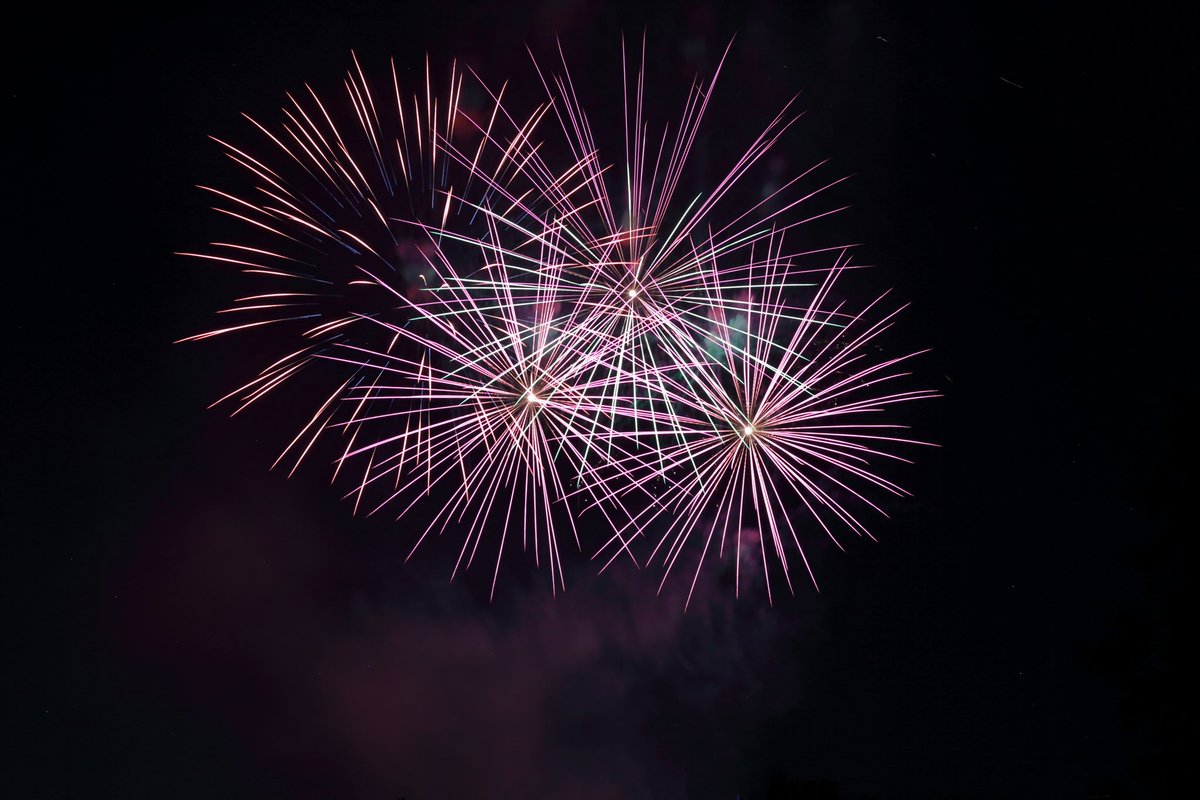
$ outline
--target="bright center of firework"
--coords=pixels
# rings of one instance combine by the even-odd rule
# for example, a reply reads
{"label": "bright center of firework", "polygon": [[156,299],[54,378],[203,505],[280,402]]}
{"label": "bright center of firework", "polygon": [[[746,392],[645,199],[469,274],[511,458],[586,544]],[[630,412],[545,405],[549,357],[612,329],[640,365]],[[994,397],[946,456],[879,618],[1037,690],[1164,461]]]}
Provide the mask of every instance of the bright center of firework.
{"label": "bright center of firework", "polygon": [[628,295],[631,299],[636,297],[637,295],[637,289],[635,288],[630,288],[628,291]]}
{"label": "bright center of firework", "polygon": [[538,396],[531,386],[526,393],[525,398],[528,404],[533,405],[543,402]]}
{"label": "bright center of firework", "polygon": [[743,428],[744,435],[747,437],[750,437],[754,435],[756,431],[754,425],[747,423]]}

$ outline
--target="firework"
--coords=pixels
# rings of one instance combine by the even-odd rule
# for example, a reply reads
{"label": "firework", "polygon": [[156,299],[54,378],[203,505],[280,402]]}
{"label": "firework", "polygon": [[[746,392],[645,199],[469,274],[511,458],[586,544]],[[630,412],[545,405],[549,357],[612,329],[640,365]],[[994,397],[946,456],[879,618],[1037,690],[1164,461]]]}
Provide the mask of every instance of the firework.
{"label": "firework", "polygon": [[[239,299],[223,312],[249,320],[187,338],[189,342],[247,330],[286,329],[276,340],[293,348],[220,402],[236,401],[236,414],[301,375],[319,371],[328,384],[311,417],[275,462],[290,459],[293,472],[323,438],[341,438],[333,477],[351,471],[353,508],[371,513],[392,505],[402,515],[432,496],[432,520],[416,544],[455,521],[467,531],[453,572],[472,563],[488,530],[499,531],[492,585],[512,527],[537,563],[548,562],[552,586],[564,586],[553,509],[564,494],[555,463],[569,460],[577,482],[590,470],[575,439],[594,436],[603,413],[594,398],[621,370],[594,368],[606,355],[608,336],[581,323],[574,311],[562,315],[554,261],[544,252],[553,238],[542,230],[529,236],[522,221],[545,218],[547,201],[525,184],[550,180],[521,150],[548,109],[544,105],[519,123],[501,106],[503,96],[471,81],[484,112],[463,110],[464,74],[452,68],[443,100],[427,67],[423,94],[404,95],[394,66],[387,92],[374,92],[357,61],[335,105],[309,89],[303,100],[291,95],[279,130],[247,118],[266,140],[266,156],[220,141],[228,156],[256,179],[249,197],[202,186],[220,199],[217,209],[248,227],[255,245],[221,242],[188,256],[231,265],[256,278],[280,285]],[[517,285],[507,278],[528,263],[542,265],[535,282]]]}
{"label": "firework", "polygon": [[[608,496],[642,495],[641,510],[600,551],[625,552],[631,539],[655,529],[653,523],[664,517],[646,561],[662,565],[664,583],[691,543],[699,546],[688,602],[707,557],[733,555],[737,593],[746,554],[760,562],[768,598],[772,597],[771,572],[778,569],[791,591],[794,552],[816,586],[802,540],[816,527],[839,547],[837,528],[871,537],[853,506],[884,512],[864,491],[873,488],[901,496],[905,491],[876,472],[873,465],[885,460],[907,461],[895,450],[925,443],[900,435],[905,427],[879,418],[891,406],[936,396],[932,391],[894,388],[910,375],[903,365],[919,352],[886,359],[874,347],[901,309],[878,314],[883,297],[853,313],[833,297],[836,281],[848,265],[841,259],[828,272],[800,315],[794,314],[778,288],[748,302],[736,318],[715,302],[706,332],[676,354],[675,364],[656,367],[677,411],[670,416],[680,439],[674,444],[656,447],[652,456],[636,451],[617,462],[620,474],[606,482]],[[783,268],[776,239],[767,241],[768,252],[758,263],[766,286],[777,286],[772,274]],[[713,269],[709,286],[716,292],[721,276]]]}
{"label": "firework", "polygon": [[[596,421],[610,413],[600,406],[610,385],[623,374],[609,366],[610,348],[604,336],[574,314],[562,313],[556,295],[559,273],[550,267],[541,272],[536,303],[517,302],[511,294],[480,291],[480,283],[505,288],[504,278],[461,278],[440,248],[431,271],[440,283],[432,298],[418,303],[398,295],[426,324],[400,326],[378,321],[396,341],[416,346],[421,358],[402,355],[395,347],[376,352],[344,342],[323,357],[377,373],[377,379],[345,393],[355,410],[351,418],[335,425],[359,430],[363,424],[391,422],[391,432],[379,439],[357,436],[342,459],[368,458],[354,495],[356,508],[365,490],[379,483],[388,489],[376,509],[399,503],[401,516],[431,496],[436,510],[413,550],[432,532],[443,532],[450,522],[465,523],[465,533],[454,571],[473,562],[487,531],[499,532],[492,576],[493,593],[508,538],[519,530],[521,549],[532,550],[536,564],[548,563],[552,587],[565,588],[555,517],[566,521],[577,548],[581,546],[572,515],[554,509],[567,495],[560,470],[573,474],[585,490],[593,486],[593,466],[583,446],[596,435]],[[485,264],[480,274],[504,273],[509,265],[501,261]]]}
{"label": "firework", "polygon": [[[413,552],[430,536],[454,531],[460,539],[453,575],[488,552],[494,592],[504,553],[518,546],[549,567],[552,588],[565,588],[560,538],[583,548],[575,518],[581,507],[600,509],[611,531],[597,553],[606,565],[621,554],[664,566],[664,581],[688,550],[699,549],[692,588],[711,550],[734,553],[739,592],[744,545],[756,551],[770,596],[773,570],[792,588],[793,552],[807,566],[800,529],[814,526],[836,541],[838,526],[869,537],[853,506],[874,508],[867,491],[904,492],[873,469],[911,443],[876,413],[933,393],[887,389],[902,378],[905,358],[877,358],[871,349],[896,312],[874,317],[879,302],[852,314],[834,296],[835,280],[849,268],[845,247],[785,248],[804,224],[840,210],[802,207],[840,179],[803,189],[815,166],[738,207],[749,174],[797,119],[785,106],[706,192],[683,194],[684,178],[724,57],[708,83],[696,83],[686,95],[679,124],[654,133],[646,117],[644,44],[640,67],[624,71],[624,153],[616,169],[605,159],[565,63],[558,74],[533,65],[547,99],[523,117],[512,114],[498,91],[452,67],[448,83],[437,88],[427,65],[423,93],[404,94],[394,66],[385,91],[374,90],[356,61],[336,102],[289,95],[283,123],[274,129],[251,119],[265,153],[219,143],[257,184],[245,196],[205,187],[251,236],[187,255],[234,266],[266,285],[222,312],[244,320],[188,339],[252,330],[274,331],[284,354],[224,400],[238,412],[306,373],[327,381],[308,421],[279,456],[295,469],[323,439],[337,441],[333,478],[348,474],[354,511],[422,515]],[[634,554],[641,542],[652,542],[646,559]]]}

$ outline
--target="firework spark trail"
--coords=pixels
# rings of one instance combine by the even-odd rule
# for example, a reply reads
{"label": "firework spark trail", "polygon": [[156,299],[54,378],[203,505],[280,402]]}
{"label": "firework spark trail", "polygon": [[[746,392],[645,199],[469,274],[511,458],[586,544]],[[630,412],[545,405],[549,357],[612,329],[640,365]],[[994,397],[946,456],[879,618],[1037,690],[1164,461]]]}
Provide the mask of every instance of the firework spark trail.
{"label": "firework spark trail", "polygon": [[[406,511],[454,472],[462,477],[420,539],[453,521],[470,523],[454,572],[473,561],[489,522],[503,510],[502,554],[509,522],[521,521],[522,543],[550,565],[552,585],[564,586],[551,509],[563,492],[553,461],[574,456],[574,421],[584,407],[595,420],[588,393],[601,382],[575,380],[578,369],[600,358],[603,336],[582,337],[571,316],[551,320],[559,280],[547,269],[528,297],[516,296],[504,280],[470,276],[509,273],[517,256],[540,264],[548,237],[542,234],[499,246],[498,218],[510,234],[523,217],[542,213],[526,204],[499,216],[491,209],[495,198],[538,195],[520,183],[532,168],[520,151],[548,109],[542,106],[521,122],[502,110],[503,91],[489,94],[495,106],[477,119],[460,108],[464,76],[453,67],[444,101],[435,91],[427,62],[424,94],[403,94],[393,63],[390,88],[377,100],[356,58],[340,105],[328,103],[309,87],[305,103],[289,93],[281,131],[247,118],[270,143],[268,157],[219,141],[228,156],[255,179],[255,192],[247,198],[203,186],[221,201],[217,208],[274,244],[264,248],[214,242],[211,251],[183,255],[233,265],[252,275],[311,285],[304,291],[272,291],[240,298],[226,311],[256,318],[187,338],[192,341],[268,326],[299,322],[294,336],[304,345],[266,367],[257,377],[217,402],[237,401],[236,414],[301,373],[323,364],[335,367],[335,383],[275,463],[291,459],[293,472],[325,434],[340,432],[344,439],[334,469],[334,479],[351,463],[360,471],[352,492],[355,510],[402,502]],[[388,484],[383,502],[367,501],[367,490]],[[461,148],[458,140],[474,138],[479,144]]]}
{"label": "firework spark trail", "polygon": [[[598,406],[610,383],[621,376],[615,369],[595,369],[610,357],[604,337],[573,314],[560,314],[555,296],[560,277],[555,269],[542,270],[538,306],[513,302],[511,295],[481,299],[476,282],[458,277],[444,253],[429,266],[443,283],[432,299],[418,303],[398,296],[431,323],[431,329],[376,322],[430,354],[418,362],[389,352],[372,352],[346,343],[324,358],[376,370],[387,377],[356,393],[364,413],[350,422],[404,420],[403,432],[355,445],[342,458],[372,457],[355,494],[395,473],[394,490],[375,507],[375,511],[411,497],[398,514],[402,516],[447,480],[453,485],[435,501],[438,509],[413,548],[414,552],[431,532],[443,533],[449,523],[469,521],[454,572],[473,563],[487,529],[501,529],[493,572],[493,593],[509,531],[520,527],[522,549],[533,549],[535,563],[549,562],[552,587],[565,588],[553,507],[567,495],[558,465],[565,462],[592,487],[594,469],[578,443],[590,437],[593,419],[607,412]],[[423,441],[408,477],[399,476],[412,440]],[[577,546],[581,545],[572,515],[565,514]],[[487,263],[485,271],[504,272],[506,263]],[[506,287],[504,279],[496,279],[495,286]],[[382,403],[385,411],[371,411]]]}
{"label": "firework spark trail", "polygon": [[[731,313],[745,313],[745,297],[768,290],[813,286],[800,269],[771,271],[772,286],[763,284],[765,274],[748,255],[760,241],[841,210],[836,208],[795,219],[785,216],[843,179],[835,180],[797,197],[794,191],[820,164],[794,177],[747,209],[719,217],[720,205],[799,117],[788,117],[790,103],[775,116],[717,184],[679,209],[678,190],[728,49],[707,83],[695,83],[688,92],[674,136],[666,126],[653,144],[645,114],[645,43],[633,86],[628,76],[628,57],[622,48],[624,107],[624,179],[614,193],[607,179],[614,171],[602,161],[588,116],[576,92],[561,48],[562,74],[552,74],[533,63],[572,160],[565,169],[554,169],[544,159],[542,142],[527,136],[516,139],[505,154],[517,161],[544,200],[545,215],[529,208],[526,199],[493,184],[488,191],[505,198],[508,206],[497,211],[478,207],[525,244],[540,243],[540,252],[532,258],[517,252],[505,254],[513,267],[504,273],[505,291],[525,302],[538,302],[541,271],[551,265],[563,275],[555,294],[574,312],[585,308],[591,324],[616,344],[611,365],[630,377],[610,384],[609,414],[629,405],[647,404],[667,412],[663,422],[657,414],[631,416],[649,421],[655,439],[676,439],[668,390],[660,380],[647,378],[633,365],[657,363],[673,350],[686,349],[716,303]],[[776,265],[840,250],[834,246],[792,253]],[[720,291],[713,292],[707,278],[713,263],[721,264]],[[606,435],[605,425],[594,425],[597,439]],[[475,287],[482,292],[500,291],[481,282]],[[790,313],[783,304],[777,313]]]}
{"label": "firework spark trail", "polygon": [[[883,514],[882,509],[862,492],[866,484],[900,496],[907,492],[874,471],[873,463],[881,459],[908,460],[892,451],[899,446],[927,444],[895,434],[905,426],[860,419],[898,404],[937,396],[933,391],[889,388],[909,375],[901,366],[919,352],[892,358],[874,357],[869,348],[891,325],[900,309],[873,317],[882,298],[851,314],[832,301],[833,287],[847,265],[840,259],[813,295],[804,315],[789,333],[782,330],[794,317],[780,312],[786,303],[779,288],[769,289],[756,301],[747,303],[745,329],[732,326],[725,306],[713,303],[713,328],[688,352],[676,352],[676,363],[659,370],[678,411],[671,418],[683,437],[676,445],[659,446],[653,457],[635,451],[619,462],[620,472],[607,485],[600,502],[638,492],[655,495],[600,549],[623,552],[661,516],[670,517],[646,560],[661,562],[664,583],[692,539],[702,542],[689,593],[689,600],[716,537],[718,558],[724,558],[729,533],[734,531],[735,592],[740,592],[743,542],[741,533],[750,523],[758,532],[759,552],[768,598],[773,600],[770,555],[792,591],[790,547],[794,546],[812,583],[816,584],[792,509],[802,505],[808,518],[841,549],[834,529],[837,524],[859,535],[872,536],[838,493]],[[777,241],[770,255],[761,261],[766,286],[775,286],[771,273],[782,268]],[[719,291],[720,273],[710,271],[711,291]]]}
{"label": "firework spark trail", "polygon": [[454,526],[463,536],[453,575],[494,544],[493,594],[504,552],[516,542],[548,565],[553,589],[565,588],[559,542],[564,518],[577,548],[581,545],[570,503],[579,494],[606,516],[614,533],[598,552],[609,565],[640,537],[656,540],[648,561],[661,561],[666,579],[692,541],[702,545],[688,600],[719,528],[718,557],[724,556],[729,528],[736,522],[736,591],[740,591],[743,522],[755,524],[769,599],[772,559],[792,589],[789,538],[812,577],[790,509],[799,508],[836,543],[836,526],[871,536],[846,505],[880,508],[861,492],[868,486],[898,494],[904,491],[873,471],[872,463],[915,441],[891,435],[897,425],[860,423],[858,417],[934,393],[879,390],[906,375],[897,369],[908,357],[875,360],[867,350],[898,312],[870,321],[879,301],[852,315],[831,299],[836,278],[851,269],[844,246],[783,250],[799,227],[843,209],[800,210],[843,178],[801,190],[820,163],[739,208],[732,201],[746,190],[747,177],[798,119],[786,104],[711,188],[687,199],[680,188],[728,47],[708,82],[692,83],[677,127],[652,134],[646,115],[645,43],[634,79],[623,46],[624,162],[618,170],[605,161],[560,47],[561,73],[534,68],[547,99],[521,117],[471,71],[491,109],[478,114],[462,110],[465,75],[453,67],[446,93],[435,91],[427,62],[424,94],[404,95],[393,64],[389,91],[374,94],[356,58],[341,105],[290,96],[280,131],[246,117],[271,144],[271,158],[219,143],[258,185],[245,197],[206,187],[218,200],[217,210],[248,226],[259,247],[219,242],[192,257],[224,263],[279,286],[239,298],[223,313],[247,320],[191,337],[193,341],[241,331],[288,328],[299,344],[219,402],[236,402],[235,414],[321,364],[333,374],[312,415],[279,456],[295,470],[327,435],[342,436],[332,475],[357,471],[350,491],[355,511],[433,509],[413,548]]}

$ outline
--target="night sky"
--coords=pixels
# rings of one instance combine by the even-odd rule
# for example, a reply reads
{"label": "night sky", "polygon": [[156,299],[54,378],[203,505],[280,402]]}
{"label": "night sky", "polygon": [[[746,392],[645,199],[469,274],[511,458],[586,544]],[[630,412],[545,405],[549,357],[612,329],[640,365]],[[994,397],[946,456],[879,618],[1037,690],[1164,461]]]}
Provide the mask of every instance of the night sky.
{"label": "night sky", "polygon": [[[7,785],[17,797],[578,798],[1114,798],[1175,796],[1185,779],[1182,638],[1195,472],[1194,242],[1184,243],[1195,212],[1183,175],[1193,165],[1184,119],[1196,101],[1196,58],[1183,23],[1145,3],[1105,16],[1087,4],[1048,11],[1040,3],[704,2],[675,6],[628,3],[375,3],[166,6],[145,16],[105,9],[46,16],[9,30],[20,42],[7,74],[8,224],[3,492]],[[429,547],[405,564],[412,526],[353,517],[319,464],[288,477],[268,468],[294,429],[286,402],[232,419],[205,406],[249,377],[269,352],[263,339],[172,345],[213,325],[213,314],[239,287],[235,277],[173,255],[209,242],[219,226],[197,184],[236,185],[239,176],[208,137],[251,138],[241,112],[274,121],[287,91],[337,84],[355,52],[366,66],[444,64],[456,57],[493,79],[533,80],[525,44],[549,60],[558,36],[591,107],[620,111],[620,38],[646,34],[655,95],[676,109],[694,73],[708,74],[730,37],[737,36],[704,130],[714,162],[728,142],[746,142],[794,94],[806,115],[780,145],[787,169],[829,158],[831,173],[853,175],[832,198],[851,207],[812,235],[860,243],[864,292],[888,287],[910,302],[894,346],[933,349],[916,366],[922,384],[945,395],[904,416],[938,448],[890,475],[916,495],[891,502],[869,539],[814,552],[821,593],[803,583],[769,609],[762,594],[714,586],[682,614],[682,582],[655,596],[655,580],[628,568],[597,578],[585,556],[566,552],[568,592],[552,598],[545,575],[512,562],[492,603],[485,569],[449,583],[449,550]]]}

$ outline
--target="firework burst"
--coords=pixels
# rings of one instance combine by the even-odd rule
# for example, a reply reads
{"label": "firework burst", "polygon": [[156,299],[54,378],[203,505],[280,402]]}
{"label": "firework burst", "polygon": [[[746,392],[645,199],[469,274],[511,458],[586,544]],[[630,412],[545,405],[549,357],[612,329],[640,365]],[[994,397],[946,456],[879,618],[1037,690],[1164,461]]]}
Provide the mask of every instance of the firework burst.
{"label": "firework burst", "polygon": [[[555,518],[565,523],[579,547],[573,516],[555,505],[565,496],[557,464],[568,463],[575,482],[583,482],[592,467],[577,445],[620,409],[601,410],[596,398],[622,370],[596,367],[608,356],[610,337],[579,320],[578,304],[564,303],[552,236],[536,227],[559,199],[536,190],[548,183],[566,187],[573,175],[553,179],[529,152],[530,138],[549,108],[542,105],[519,123],[502,106],[503,96],[472,80],[473,94],[485,100],[486,113],[462,109],[465,75],[453,68],[442,100],[427,65],[423,94],[404,95],[393,64],[390,87],[376,93],[356,60],[336,106],[309,88],[303,100],[291,95],[278,131],[247,117],[267,142],[267,156],[219,141],[229,157],[255,178],[255,193],[245,197],[204,186],[219,199],[218,210],[248,227],[264,246],[215,242],[208,251],[183,255],[236,266],[256,279],[281,282],[281,289],[242,297],[222,313],[253,319],[186,338],[191,341],[268,327],[289,329],[281,339],[299,345],[219,402],[235,401],[237,414],[301,374],[319,370],[329,383],[311,417],[278,457],[296,470],[323,438],[341,438],[333,476],[351,473],[353,509],[373,513],[392,506],[403,516],[426,501],[431,519],[413,547],[452,524],[466,531],[453,573],[473,563],[489,531],[498,531],[492,591],[510,535],[550,569],[551,586],[564,587]],[[514,282],[509,276],[530,273],[529,264],[540,265],[533,280]]]}
{"label": "firework burst", "polygon": [[[578,549],[580,543],[573,516],[558,504],[567,496],[562,471],[589,490],[595,468],[584,447],[595,434],[596,420],[610,414],[600,403],[621,373],[607,366],[611,351],[603,335],[572,314],[562,314],[556,295],[560,275],[549,267],[541,273],[536,303],[516,302],[503,279],[485,277],[508,270],[504,261],[484,264],[479,277],[461,278],[440,248],[430,270],[439,283],[431,298],[417,303],[400,296],[424,325],[398,325],[377,321],[393,337],[386,351],[373,351],[344,342],[324,357],[376,374],[377,378],[344,394],[355,410],[349,419],[336,425],[355,432],[342,460],[368,459],[359,484],[352,492],[357,507],[367,489],[379,484],[387,491],[374,510],[398,503],[400,516],[431,496],[436,510],[413,550],[432,532],[441,533],[453,521],[466,529],[454,572],[473,563],[487,531],[498,531],[492,591],[510,535],[519,535],[521,549],[532,550],[536,564],[548,563],[552,587],[565,588],[555,519],[565,520]],[[358,435],[364,424],[390,423],[391,433],[375,440]],[[401,341],[416,347],[420,358],[402,355]],[[498,294],[480,291],[480,284],[501,287]]]}
{"label": "firework burst", "polygon": [[[744,548],[761,564],[768,597],[772,598],[771,570],[780,571],[790,592],[794,557],[798,556],[814,586],[816,582],[804,550],[814,525],[839,547],[838,528],[871,537],[855,509],[865,507],[884,513],[863,491],[871,488],[902,496],[906,491],[877,473],[873,466],[884,460],[907,461],[895,450],[924,443],[900,435],[905,427],[880,419],[880,414],[895,405],[936,396],[932,391],[896,388],[909,374],[903,365],[919,352],[891,358],[880,357],[873,347],[901,309],[878,314],[883,297],[853,313],[833,297],[836,281],[847,265],[842,259],[832,267],[797,317],[772,274],[788,268],[779,255],[779,237],[772,237],[765,257],[756,261],[767,290],[747,302],[736,318],[714,301],[708,330],[676,353],[676,363],[656,368],[676,410],[669,419],[680,439],[672,444],[658,443],[651,453],[634,452],[617,462],[621,470],[607,483],[610,498],[642,495],[641,511],[617,531],[601,551],[627,552],[633,538],[651,531],[654,543],[646,560],[662,564],[664,583],[691,543],[699,546],[688,601],[705,562],[715,548],[717,559],[733,553],[736,592],[740,592]],[[719,291],[721,275],[710,270],[710,291]],[[661,518],[666,522],[656,530],[652,523]]]}
{"label": "firework burst", "polygon": [[769,597],[773,570],[792,588],[793,552],[807,566],[800,529],[811,523],[835,541],[838,527],[869,536],[854,507],[878,508],[866,490],[903,491],[872,468],[911,443],[875,413],[933,393],[890,389],[907,358],[875,358],[870,348],[896,312],[871,320],[879,302],[852,314],[832,298],[836,279],[849,268],[844,246],[784,250],[802,225],[842,209],[801,212],[807,202],[842,179],[801,190],[818,165],[739,206],[749,174],[797,119],[785,105],[710,189],[686,196],[681,187],[724,57],[710,79],[690,87],[678,126],[653,133],[646,110],[644,65],[624,73],[624,156],[615,169],[605,160],[565,63],[557,74],[533,65],[547,99],[522,118],[512,115],[499,92],[454,68],[440,89],[426,66],[424,92],[404,94],[394,66],[385,91],[375,91],[356,60],[337,102],[323,101],[314,90],[290,100],[276,129],[251,119],[265,153],[219,143],[256,184],[244,195],[204,187],[251,236],[185,255],[235,266],[266,286],[222,311],[242,321],[188,338],[194,341],[251,329],[283,332],[284,354],[225,399],[237,413],[303,374],[319,371],[328,381],[309,420],[278,457],[295,469],[323,438],[338,441],[333,474],[348,474],[355,511],[424,515],[413,551],[432,534],[461,533],[454,575],[491,551],[493,593],[505,551],[518,546],[549,567],[552,588],[565,588],[559,538],[582,545],[574,517],[580,505],[601,509],[613,533],[598,551],[606,564],[643,541],[654,542],[646,561],[664,565],[664,582],[692,542],[700,549],[691,589],[710,551],[734,551],[740,592],[744,530],[754,530]]}

